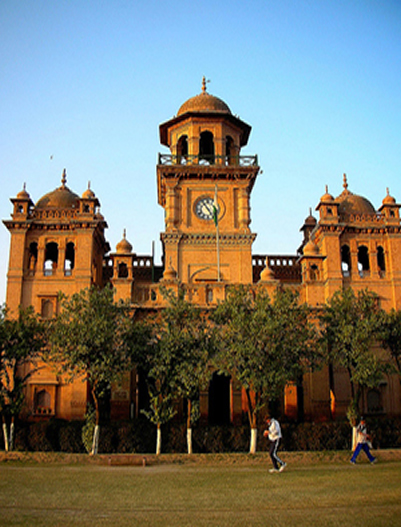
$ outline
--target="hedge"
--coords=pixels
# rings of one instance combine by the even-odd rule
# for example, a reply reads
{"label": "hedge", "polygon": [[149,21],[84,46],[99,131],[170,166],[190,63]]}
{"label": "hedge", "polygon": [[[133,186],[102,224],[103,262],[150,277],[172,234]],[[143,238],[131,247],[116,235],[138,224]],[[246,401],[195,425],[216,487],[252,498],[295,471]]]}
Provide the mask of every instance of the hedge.
{"label": "hedge", "polygon": [[[82,442],[82,433],[83,421],[67,421],[56,419],[40,422],[18,422],[16,426],[15,449],[21,451],[56,451],[70,453],[84,453],[85,449]],[[283,436],[281,450],[296,451],[349,450],[351,445],[351,428],[346,421],[315,423],[311,422],[299,423],[282,423]],[[143,417],[133,421],[114,422],[102,427],[99,444],[99,453],[154,453],[156,445],[156,428]],[[250,434],[248,425],[238,426],[198,426],[193,429],[193,452],[200,453],[248,452],[249,448]],[[373,437],[374,448],[401,448],[401,418],[368,419],[368,427]],[[162,451],[166,453],[186,453],[186,433],[185,426],[174,421],[162,427]],[[263,437],[263,427],[258,430],[258,451],[268,451],[269,441]],[[0,448],[4,449],[3,437],[1,435]]]}

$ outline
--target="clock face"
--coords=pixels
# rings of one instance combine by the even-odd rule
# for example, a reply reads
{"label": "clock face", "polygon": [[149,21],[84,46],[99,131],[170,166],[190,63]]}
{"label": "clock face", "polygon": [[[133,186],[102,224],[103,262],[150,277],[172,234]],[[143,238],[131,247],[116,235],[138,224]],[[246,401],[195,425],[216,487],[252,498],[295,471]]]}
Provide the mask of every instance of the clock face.
{"label": "clock face", "polygon": [[195,212],[197,216],[201,219],[206,220],[213,220],[214,202],[214,201],[211,197],[207,197],[198,200],[195,205]]}

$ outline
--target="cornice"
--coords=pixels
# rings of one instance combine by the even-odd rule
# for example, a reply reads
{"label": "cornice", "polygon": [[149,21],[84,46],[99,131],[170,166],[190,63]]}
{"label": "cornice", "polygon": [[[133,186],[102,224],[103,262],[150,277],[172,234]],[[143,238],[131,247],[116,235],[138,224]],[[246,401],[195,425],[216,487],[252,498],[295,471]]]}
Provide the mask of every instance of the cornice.
{"label": "cornice", "polygon": [[[160,235],[162,240],[166,244],[177,244],[181,243],[187,245],[216,245],[216,233],[168,233],[165,232]],[[221,233],[219,236],[219,244],[229,246],[242,245],[251,245],[257,236],[255,233]]]}

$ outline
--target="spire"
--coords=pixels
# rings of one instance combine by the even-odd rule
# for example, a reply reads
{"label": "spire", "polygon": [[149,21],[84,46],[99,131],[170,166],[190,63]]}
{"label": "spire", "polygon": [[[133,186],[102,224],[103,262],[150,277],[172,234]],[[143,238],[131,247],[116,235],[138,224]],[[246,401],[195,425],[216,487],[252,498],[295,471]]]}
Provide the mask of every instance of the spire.
{"label": "spire", "polygon": [[65,188],[67,180],[66,173],[66,169],[64,169],[63,172],[61,181],[62,183],[62,187]]}
{"label": "spire", "polygon": [[348,188],[347,177],[345,173],[343,175],[343,187],[346,191]]}

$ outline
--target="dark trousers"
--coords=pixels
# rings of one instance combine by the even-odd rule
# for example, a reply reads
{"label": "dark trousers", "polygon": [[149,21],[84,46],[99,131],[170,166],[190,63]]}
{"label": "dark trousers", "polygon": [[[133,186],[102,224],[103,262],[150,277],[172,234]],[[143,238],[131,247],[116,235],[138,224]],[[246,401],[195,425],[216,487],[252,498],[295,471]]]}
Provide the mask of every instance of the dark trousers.
{"label": "dark trousers", "polygon": [[273,466],[277,471],[280,467],[280,465],[284,465],[284,462],[278,457],[277,452],[279,445],[280,440],[278,439],[270,442],[269,453],[273,464]]}
{"label": "dark trousers", "polygon": [[371,463],[375,459],[370,452],[369,447],[367,443],[358,443],[356,448],[351,459],[352,462],[355,462],[357,457],[362,449],[363,449]]}

